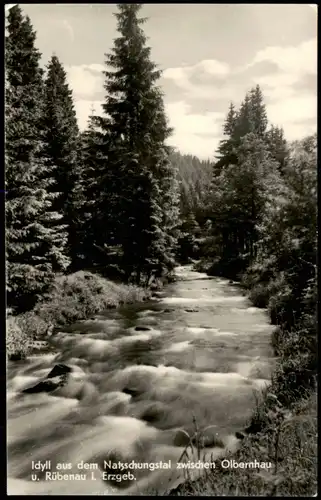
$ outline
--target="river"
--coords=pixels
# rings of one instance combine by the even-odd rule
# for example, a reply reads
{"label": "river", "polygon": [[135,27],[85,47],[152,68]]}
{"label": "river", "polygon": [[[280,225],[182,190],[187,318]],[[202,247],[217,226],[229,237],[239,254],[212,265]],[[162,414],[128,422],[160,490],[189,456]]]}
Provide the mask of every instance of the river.
{"label": "river", "polygon": [[[65,329],[51,338],[57,351],[33,356],[22,362],[7,362],[7,378],[8,494],[87,494],[100,495],[163,494],[180,483],[184,473],[176,465],[184,450],[188,434],[192,435],[196,427],[208,429],[203,432],[201,459],[213,462],[223,456],[227,449],[236,449],[240,444],[234,432],[242,430],[253,409],[255,393],[268,382],[273,364],[273,356],[270,343],[272,329],[265,311],[253,307],[237,285],[226,280],[195,272],[190,265],[176,268],[177,281],[167,286],[152,301],[107,311]],[[20,392],[45,378],[56,364],[66,364],[72,371],[65,386],[48,393],[27,394]],[[129,479],[117,479],[120,469],[108,469],[107,465],[119,463],[149,464],[140,469],[131,469]],[[37,470],[37,463],[48,467],[45,471]],[[199,457],[190,453],[190,460],[195,462]],[[49,469],[60,474],[48,475]],[[71,475],[62,480],[63,474]]]}

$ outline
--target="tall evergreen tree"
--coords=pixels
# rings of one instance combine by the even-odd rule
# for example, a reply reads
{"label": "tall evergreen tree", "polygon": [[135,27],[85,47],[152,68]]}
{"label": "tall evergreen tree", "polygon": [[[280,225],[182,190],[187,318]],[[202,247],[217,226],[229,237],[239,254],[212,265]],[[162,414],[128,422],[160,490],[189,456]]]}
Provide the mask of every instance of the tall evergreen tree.
{"label": "tall evergreen tree", "polygon": [[230,104],[228,113],[223,127],[223,131],[224,135],[229,137],[233,137],[235,132],[235,128],[237,116],[237,114],[234,103],[232,101]]}
{"label": "tall evergreen tree", "polygon": [[81,201],[78,216],[81,221],[77,234],[79,263],[80,267],[85,267],[94,268],[106,262],[107,253],[112,245],[111,202],[112,190],[110,172],[108,161],[106,154],[106,138],[95,122],[94,110],[92,109],[89,117],[87,129],[80,134],[81,144],[82,167],[80,184],[81,188]]}
{"label": "tall evergreen tree", "polygon": [[257,86],[250,91],[250,113],[253,130],[249,130],[258,136],[258,137],[264,139],[268,123],[267,113],[263,95],[259,85],[255,85]]}
{"label": "tall evergreen tree", "polygon": [[52,172],[55,182],[51,189],[56,195],[54,206],[55,210],[63,215],[63,222],[65,226],[61,235],[63,242],[68,236],[68,257],[75,266],[78,252],[77,229],[78,214],[80,199],[77,200],[80,177],[80,161],[79,146],[80,146],[78,125],[72,97],[72,92],[69,88],[66,78],[66,73],[57,56],[53,55],[47,67],[47,73],[45,83],[43,123],[43,138],[44,144],[42,153],[47,166]]}
{"label": "tall evergreen tree", "polygon": [[220,142],[218,150],[218,159],[214,165],[214,176],[219,175],[222,169],[230,164],[237,164],[238,160],[236,151],[242,140],[247,134],[251,133],[262,139],[266,139],[266,129],[268,123],[266,109],[262,92],[258,84],[247,93],[237,112],[231,103],[223,128],[223,133],[226,137]]}
{"label": "tall evergreen tree", "polygon": [[278,127],[272,125],[266,133],[266,140],[270,152],[275,161],[278,163],[280,173],[283,174],[285,169],[286,164],[289,158],[289,148],[286,140],[284,136],[284,132],[282,128]]}
{"label": "tall evergreen tree", "polygon": [[123,264],[128,279],[135,275],[137,282],[141,282],[143,275],[147,278],[153,275],[159,275],[168,270],[174,265],[173,250],[175,243],[175,231],[177,208],[177,189],[174,172],[169,161],[169,148],[164,144],[171,132],[167,124],[161,91],[156,85],[161,73],[150,59],[150,48],[146,46],[146,38],[141,27],[145,19],[138,19],[138,13],[141,8],[140,4],[119,4],[117,14],[119,36],[115,41],[111,54],[107,56],[107,66],[105,86],[107,93],[103,109],[107,115],[98,121],[105,135],[102,151],[106,156],[107,178],[102,182],[101,193],[107,193],[109,217],[113,227],[109,232],[113,237],[114,243],[122,246]]}
{"label": "tall evergreen tree", "polygon": [[246,94],[238,112],[236,113],[231,105],[224,128],[225,134],[229,134],[227,140],[221,142],[219,149],[222,155],[219,161],[214,167],[214,174],[211,200],[208,214],[213,223],[214,251],[229,265],[230,259],[239,259],[242,255],[247,258],[247,263],[255,257],[257,249],[258,232],[257,228],[264,213],[265,207],[273,192],[273,197],[277,196],[273,186],[279,186],[279,179],[278,166],[272,145],[268,143],[266,131],[267,125],[267,116],[262,94],[259,85]]}
{"label": "tall evergreen tree", "polygon": [[224,166],[230,164],[236,164],[237,160],[235,153],[235,148],[237,145],[237,133],[238,114],[233,103],[230,103],[229,110],[227,114],[226,119],[223,125],[223,135],[226,137],[219,143],[217,159],[218,159],[214,165],[214,177],[220,174],[221,171]]}
{"label": "tall evergreen tree", "polygon": [[243,101],[240,106],[237,116],[236,123],[234,129],[235,137],[239,140],[247,134],[255,131],[254,122],[254,117],[252,105],[252,98],[253,94],[251,89],[251,91],[247,92]]}
{"label": "tall evergreen tree", "polygon": [[8,304],[20,310],[31,308],[52,281],[54,269],[64,266],[65,260],[62,248],[61,234],[57,232],[57,226],[53,228],[53,221],[58,221],[60,217],[52,208],[53,195],[48,194],[47,188],[52,181],[51,175],[41,158],[42,143],[41,124],[43,94],[42,71],[39,66],[40,54],[35,47],[36,36],[28,17],[24,17],[20,8],[17,4],[9,10],[5,53],[6,75],[5,115],[6,177],[7,196],[6,207],[6,235]]}

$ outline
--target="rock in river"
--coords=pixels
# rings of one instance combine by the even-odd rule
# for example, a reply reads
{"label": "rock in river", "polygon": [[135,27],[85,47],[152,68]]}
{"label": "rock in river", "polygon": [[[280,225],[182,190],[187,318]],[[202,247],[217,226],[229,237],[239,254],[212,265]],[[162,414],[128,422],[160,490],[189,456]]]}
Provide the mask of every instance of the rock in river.
{"label": "rock in river", "polygon": [[24,393],[28,393],[51,392],[57,389],[63,387],[67,383],[68,379],[68,375],[71,373],[72,369],[66,365],[62,364],[56,364],[50,372],[45,379],[34,386],[28,388],[22,391]]}
{"label": "rock in river", "polygon": [[150,331],[151,329],[151,328],[143,326],[136,326],[135,329],[135,331]]}

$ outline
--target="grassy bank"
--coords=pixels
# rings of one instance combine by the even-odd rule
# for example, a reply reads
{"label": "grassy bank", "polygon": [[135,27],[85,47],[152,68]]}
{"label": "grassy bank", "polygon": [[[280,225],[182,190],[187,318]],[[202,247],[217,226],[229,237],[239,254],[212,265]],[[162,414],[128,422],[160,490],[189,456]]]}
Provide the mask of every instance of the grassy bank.
{"label": "grassy bank", "polygon": [[[289,410],[282,406],[278,401],[270,388],[263,396],[255,410],[256,417],[264,421],[265,425],[261,432],[245,436],[240,448],[235,454],[228,454],[225,458],[231,461],[248,464],[254,461],[272,463],[272,468],[232,468],[223,468],[220,460],[216,460],[216,468],[211,470],[204,470],[196,481],[191,481],[187,478],[185,482],[171,494],[177,496],[313,496],[317,491],[317,403],[315,394],[304,398]],[[203,455],[200,450],[195,450],[194,454],[190,453],[187,459],[197,462],[199,454]]]}
{"label": "grassy bank", "polygon": [[[196,481],[187,480],[171,494],[178,496],[184,495],[195,496],[313,496],[317,491],[317,398],[316,373],[317,365],[316,324],[316,285],[313,279],[298,299],[297,289],[292,288],[283,273],[272,274],[266,273],[252,266],[244,273],[241,282],[254,306],[267,308],[273,325],[277,325],[271,341],[278,360],[275,371],[272,376],[270,387],[266,388],[259,396],[251,418],[244,433],[239,435],[242,439],[240,449],[226,458],[240,462],[249,463],[255,460],[262,462],[271,462],[272,467],[268,469],[222,468],[218,460],[216,469],[203,472]],[[197,263],[197,271],[213,271],[207,263]],[[197,458],[188,457],[191,461]],[[194,452],[199,455],[201,450]]]}
{"label": "grassy bank", "polygon": [[8,358],[12,360],[24,359],[31,351],[35,341],[45,340],[49,329],[62,327],[87,318],[108,308],[114,308],[123,304],[128,304],[144,300],[150,297],[150,291],[133,285],[127,285],[110,281],[96,274],[84,271],[79,272],[65,276],[58,276],[50,290],[30,312],[14,316],[8,311],[6,325],[7,331],[6,342]]}

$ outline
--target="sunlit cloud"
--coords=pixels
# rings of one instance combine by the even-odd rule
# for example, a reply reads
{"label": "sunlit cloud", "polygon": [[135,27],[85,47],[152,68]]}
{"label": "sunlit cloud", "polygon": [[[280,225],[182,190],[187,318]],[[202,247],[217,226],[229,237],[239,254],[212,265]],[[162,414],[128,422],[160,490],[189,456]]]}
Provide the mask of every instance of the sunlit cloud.
{"label": "sunlit cloud", "polygon": [[[215,60],[201,61],[193,66],[185,66],[167,69],[164,73],[164,78],[172,81],[181,90],[184,97],[184,105],[176,102],[167,107],[172,124],[175,128],[175,134],[172,140],[177,140],[185,149],[192,148],[191,144],[199,140],[206,128],[217,142],[222,129],[218,129],[218,117],[215,112],[202,114],[188,114],[189,103],[193,103],[193,109],[197,110],[197,100],[208,102],[208,109],[214,111],[218,99],[226,101],[226,112],[231,99],[238,106],[243,99],[246,91],[257,84],[261,86],[263,93],[267,100],[267,110],[270,122],[284,127],[286,135],[289,140],[296,139],[308,134],[314,122],[316,128],[317,106],[317,96],[307,89],[299,91],[295,86],[307,75],[316,80],[317,68],[317,39],[313,38],[295,46],[269,46],[262,50],[258,51],[249,64],[232,69],[228,66]],[[211,147],[208,142],[209,138],[202,137],[202,153],[207,154]],[[207,81],[199,76],[202,71],[209,75]],[[267,72],[262,74],[262,63],[266,63]],[[221,116],[219,122],[219,128],[222,122]],[[309,126],[307,130],[307,120],[309,120]],[[208,120],[214,120],[215,124]]]}
{"label": "sunlit cloud", "polygon": [[66,70],[69,84],[73,91],[75,97],[83,98],[93,96],[93,94],[99,93],[103,91],[103,77],[102,70],[104,69],[103,65],[97,64],[86,65],[70,66],[66,67]]}
{"label": "sunlit cloud", "polygon": [[88,125],[88,120],[91,113],[102,116],[103,112],[101,105],[104,103],[102,101],[82,100],[75,100],[75,109],[77,117],[79,129],[82,131],[86,129]]}
{"label": "sunlit cloud", "polygon": [[212,157],[220,139],[221,131],[221,126],[224,115],[221,113],[210,112],[203,114],[191,113],[191,106],[184,101],[178,101],[166,105],[166,110],[170,125],[174,129],[173,134],[168,141],[169,144],[178,148],[185,153],[194,154],[197,149],[199,158],[207,158]]}

